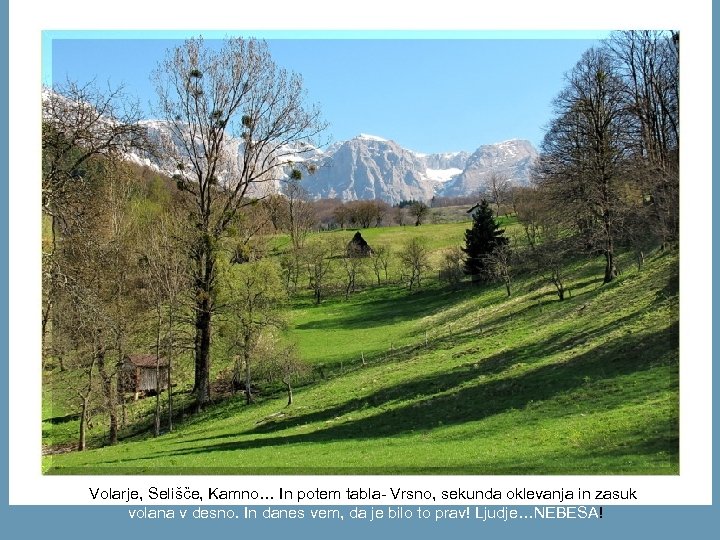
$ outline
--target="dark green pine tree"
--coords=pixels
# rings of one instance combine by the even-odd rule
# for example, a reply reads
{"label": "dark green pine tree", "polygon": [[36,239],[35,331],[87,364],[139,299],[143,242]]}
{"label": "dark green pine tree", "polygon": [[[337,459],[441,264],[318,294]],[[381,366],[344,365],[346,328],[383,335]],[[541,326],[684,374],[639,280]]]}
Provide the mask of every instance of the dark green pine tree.
{"label": "dark green pine tree", "polygon": [[473,220],[473,227],[465,231],[465,246],[463,250],[467,256],[464,269],[466,275],[470,275],[473,283],[490,279],[489,274],[486,270],[486,257],[491,254],[496,248],[508,244],[508,238],[503,236],[504,229],[499,229],[498,225],[493,216],[493,212],[487,200],[482,199],[480,203],[471,209]]}

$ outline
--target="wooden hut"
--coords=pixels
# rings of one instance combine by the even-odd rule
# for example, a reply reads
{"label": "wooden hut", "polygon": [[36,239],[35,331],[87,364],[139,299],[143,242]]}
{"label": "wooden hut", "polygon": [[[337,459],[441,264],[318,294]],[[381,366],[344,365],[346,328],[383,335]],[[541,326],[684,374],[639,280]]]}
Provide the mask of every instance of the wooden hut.
{"label": "wooden hut", "polygon": [[[145,395],[155,393],[157,389],[158,359],[156,355],[145,354],[127,355],[122,362],[121,369],[120,385],[123,392],[128,393],[133,393],[136,400],[141,394]],[[168,383],[168,375],[169,365],[165,358],[159,357],[159,379],[161,391],[167,389]]]}
{"label": "wooden hut", "polygon": [[367,257],[373,254],[373,250],[372,249],[359,231],[357,231],[346,247],[347,257]]}

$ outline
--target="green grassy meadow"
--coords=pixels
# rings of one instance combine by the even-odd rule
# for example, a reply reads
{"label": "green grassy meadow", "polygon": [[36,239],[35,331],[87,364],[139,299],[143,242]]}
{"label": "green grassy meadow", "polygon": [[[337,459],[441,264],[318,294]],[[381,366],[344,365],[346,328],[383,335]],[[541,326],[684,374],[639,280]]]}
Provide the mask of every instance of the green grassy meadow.
{"label": "green grassy meadow", "polygon": [[[623,272],[615,282],[602,285],[602,260],[581,260],[570,265],[569,297],[559,302],[552,286],[537,276],[517,279],[511,299],[500,285],[451,289],[431,278],[421,290],[411,293],[398,284],[371,285],[374,276],[368,275],[365,286],[346,301],[338,294],[315,306],[308,292],[291,299],[287,338],[296,342],[302,358],[316,369],[314,380],[295,390],[295,403],[287,408],[284,393],[264,393],[257,404],[246,406],[242,394],[218,402],[203,413],[183,419],[172,432],[153,439],[146,433],[129,434],[119,445],[44,456],[43,471],[54,474],[679,474],[679,327],[677,251],[654,254],[639,272],[628,256],[620,259]],[[61,389],[63,379],[74,375],[54,372],[47,376],[43,404],[45,443],[72,441],[78,429]],[[436,255],[446,246],[461,245],[466,223],[362,230],[370,245],[382,243],[395,247],[414,234],[424,237]],[[138,418],[155,403],[149,399],[135,406]],[[91,435],[98,441],[103,426],[95,426]],[[190,398],[180,390],[177,402]],[[351,236],[349,231],[324,233]]]}

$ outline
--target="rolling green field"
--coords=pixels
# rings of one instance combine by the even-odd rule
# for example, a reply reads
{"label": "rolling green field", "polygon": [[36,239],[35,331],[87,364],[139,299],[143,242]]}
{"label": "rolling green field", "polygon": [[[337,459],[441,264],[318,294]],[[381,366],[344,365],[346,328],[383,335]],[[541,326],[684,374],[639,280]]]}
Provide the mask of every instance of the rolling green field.
{"label": "rolling green field", "polygon": [[[517,279],[511,299],[500,285],[451,289],[433,281],[412,295],[400,285],[367,286],[346,301],[336,294],[317,307],[306,293],[292,299],[288,337],[297,342],[302,358],[315,367],[316,379],[295,391],[295,403],[287,408],[284,394],[265,394],[258,403],[247,407],[241,395],[219,402],[200,415],[188,417],[173,432],[154,438],[142,434],[127,438],[116,446],[44,456],[42,469],[49,474],[553,474],[679,474],[679,351],[678,258],[676,250],[653,255],[641,271],[621,257],[623,274],[611,284],[602,285],[602,260],[576,261],[570,269],[570,297],[558,302],[553,287],[537,276]],[[368,243],[396,246],[412,235],[424,236],[436,256],[443,247],[460,244],[467,223],[363,230]],[[60,421],[66,413],[57,381],[72,374],[55,375],[46,383],[44,398],[44,434],[47,442],[70,441],[78,422]]]}

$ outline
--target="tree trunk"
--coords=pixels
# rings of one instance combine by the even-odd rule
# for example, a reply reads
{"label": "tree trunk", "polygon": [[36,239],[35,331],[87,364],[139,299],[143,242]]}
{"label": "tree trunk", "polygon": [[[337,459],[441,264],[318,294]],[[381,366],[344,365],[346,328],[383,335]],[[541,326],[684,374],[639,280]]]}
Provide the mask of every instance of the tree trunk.
{"label": "tree trunk", "polygon": [[173,430],[173,412],[172,389],[172,381],[171,376],[172,372],[174,329],[174,311],[172,303],[171,303],[168,316],[168,322],[169,334],[168,338],[167,365],[168,372],[167,376],[168,394],[168,429],[171,433]]}
{"label": "tree trunk", "polygon": [[200,410],[210,401],[210,376],[209,372],[210,362],[210,330],[211,316],[208,305],[209,301],[199,301],[197,304],[195,348],[195,381],[193,392],[195,396],[197,409]]}
{"label": "tree trunk", "polygon": [[124,396],[120,395],[119,400],[121,408],[121,428],[123,429],[127,427],[127,409],[126,402],[124,398]]}
{"label": "tree trunk", "polygon": [[560,302],[564,300],[564,294],[565,292],[564,285],[557,272],[555,272],[554,277],[553,275],[552,281],[556,288]]}
{"label": "tree trunk", "polygon": [[243,354],[244,354],[245,374],[245,382],[246,404],[253,404],[253,398],[251,388],[250,356],[249,351],[249,339],[246,335],[245,348]]}
{"label": "tree trunk", "polygon": [[636,254],[636,258],[638,271],[642,270],[643,265],[645,261],[645,255],[643,250],[638,250]]}
{"label": "tree trunk", "polygon": [[88,396],[84,396],[80,418],[79,435],[78,450],[83,452],[86,448],[86,423],[88,403]]}
{"label": "tree trunk", "polygon": [[156,362],[156,396],[154,426],[154,436],[157,437],[160,435],[160,424],[161,414],[160,398],[161,390],[160,392],[159,372],[160,374],[159,365],[159,358]]}
{"label": "tree trunk", "polygon": [[171,432],[173,431],[173,411],[172,388],[172,381],[171,377],[172,369],[172,364],[170,359],[168,359],[168,431]]}
{"label": "tree trunk", "polygon": [[[49,320],[52,308],[52,298],[54,294],[52,285],[51,283],[47,292],[48,298],[45,302],[46,302],[42,312],[42,330],[41,339],[43,344],[47,343],[46,342],[47,324]],[[46,358],[46,348],[47,347],[43,346],[43,369],[45,366]]]}
{"label": "tree trunk", "polygon": [[78,390],[78,394],[82,400],[82,406],[80,418],[79,435],[78,450],[82,451],[86,449],[86,434],[89,400],[92,392],[93,384],[93,371],[96,360],[95,356],[93,356],[92,361],[87,372],[88,380],[86,393],[83,395]]}
{"label": "tree trunk", "polygon": [[290,383],[288,379],[283,380],[284,385],[285,384],[288,397],[288,399],[287,406],[288,406],[292,405],[293,401],[293,397],[292,388]]}
{"label": "tree trunk", "polygon": [[118,443],[118,424],[115,391],[113,383],[113,374],[109,373],[105,364],[105,351],[104,347],[99,347],[96,351],[96,359],[100,376],[102,380],[102,385],[109,416],[108,444],[113,445]]}
{"label": "tree trunk", "polygon": [[[610,210],[606,209],[603,214],[604,229],[605,237],[605,249],[606,265],[604,279],[604,283],[610,283],[618,274],[614,258],[614,249],[612,232]],[[607,201],[608,197],[606,194],[605,198]]]}
{"label": "tree trunk", "polygon": [[213,285],[214,275],[214,255],[210,239],[207,235],[199,246],[198,252],[195,258],[197,264],[195,280],[196,286],[196,311],[195,326],[196,330],[195,343],[195,380],[193,390],[196,402],[196,410],[200,411],[210,400],[210,357],[211,323],[214,295]]}
{"label": "tree trunk", "polygon": [[611,246],[605,251],[606,263],[604,281],[604,283],[608,283],[618,276],[618,272],[615,264],[612,246]]}
{"label": "tree trunk", "polygon": [[[46,339],[47,325],[51,316],[53,301],[55,293],[55,270],[54,259],[56,251],[56,238],[57,218],[53,213],[51,216],[51,252],[48,258],[50,262],[50,279],[48,285],[48,290],[46,291],[46,297],[45,304],[42,311],[42,331],[41,338],[43,345]],[[43,347],[43,364],[45,350]]]}
{"label": "tree trunk", "polygon": [[161,415],[160,396],[161,392],[160,375],[160,338],[162,319],[161,312],[161,308],[158,304],[157,309],[157,320],[155,352],[156,352],[155,372],[156,378],[156,396],[154,424],[154,434],[156,438],[160,435],[160,423]]}

